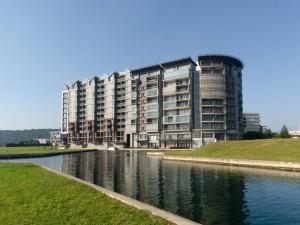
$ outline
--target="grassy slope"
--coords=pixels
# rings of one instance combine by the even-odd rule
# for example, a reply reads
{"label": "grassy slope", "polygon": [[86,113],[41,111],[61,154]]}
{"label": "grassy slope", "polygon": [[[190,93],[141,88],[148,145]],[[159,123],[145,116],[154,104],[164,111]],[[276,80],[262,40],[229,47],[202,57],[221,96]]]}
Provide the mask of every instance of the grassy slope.
{"label": "grassy slope", "polygon": [[93,225],[114,224],[128,224],[132,225],[149,224],[172,224],[164,220],[149,213],[126,205],[84,185],[52,173],[32,164],[0,163],[0,218],[1,224],[10,225],[14,224],[21,225],[32,225],[36,224],[40,225],[67,224]]}
{"label": "grassy slope", "polygon": [[[0,155],[7,154],[26,154],[43,153],[56,152],[60,152],[69,151],[67,150],[59,149],[48,147],[0,147]],[[79,150],[81,149],[76,149]]]}
{"label": "grassy slope", "polygon": [[285,161],[300,162],[300,139],[265,139],[263,140],[257,140],[231,141],[221,142],[210,144],[204,147],[199,150],[187,151],[170,151],[166,153],[166,155],[179,156],[210,157],[219,158],[244,159],[264,160]]}

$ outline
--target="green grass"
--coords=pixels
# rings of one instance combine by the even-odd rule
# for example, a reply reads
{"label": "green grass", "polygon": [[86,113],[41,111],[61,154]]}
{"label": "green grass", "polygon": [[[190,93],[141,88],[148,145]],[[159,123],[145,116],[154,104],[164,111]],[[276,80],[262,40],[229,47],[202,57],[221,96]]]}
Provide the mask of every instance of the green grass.
{"label": "green grass", "polygon": [[52,225],[56,224],[105,225],[118,224],[123,225],[158,224],[173,224],[161,218],[152,215],[148,212],[130,207],[99,192],[89,187],[61,176],[55,174],[32,164],[0,163],[0,223],[7,225]]}
{"label": "green grass", "polygon": [[266,160],[277,161],[281,161],[300,162],[300,139],[264,139],[260,140],[254,140],[232,141],[226,141],[215,143],[210,144],[199,149],[190,151],[169,151],[164,154],[174,156],[182,156],[203,157],[239,159]]}
{"label": "green grass", "polygon": [[[58,152],[62,152],[71,151],[69,150],[60,149],[48,147],[39,147],[33,146],[35,147],[0,147],[0,155],[11,154],[30,154],[45,153]],[[83,149],[77,149],[80,150],[85,150]]]}

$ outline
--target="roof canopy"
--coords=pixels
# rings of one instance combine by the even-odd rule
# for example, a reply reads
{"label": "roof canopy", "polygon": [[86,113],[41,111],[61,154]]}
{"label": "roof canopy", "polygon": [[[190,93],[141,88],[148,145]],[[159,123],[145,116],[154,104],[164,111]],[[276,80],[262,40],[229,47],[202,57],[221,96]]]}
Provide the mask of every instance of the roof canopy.
{"label": "roof canopy", "polygon": [[231,56],[227,55],[212,54],[210,55],[200,55],[198,56],[198,60],[199,62],[203,60],[219,60],[225,62],[231,63],[234,64],[239,67],[243,68],[244,66],[241,60],[236,57]]}

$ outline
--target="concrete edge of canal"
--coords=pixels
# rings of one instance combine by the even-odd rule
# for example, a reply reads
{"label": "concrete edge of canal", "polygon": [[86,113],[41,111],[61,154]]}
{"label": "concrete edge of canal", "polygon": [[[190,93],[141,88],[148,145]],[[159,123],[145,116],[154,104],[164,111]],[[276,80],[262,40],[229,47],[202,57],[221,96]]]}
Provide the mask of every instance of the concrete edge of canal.
{"label": "concrete edge of canal", "polygon": [[202,163],[213,164],[232,166],[258,168],[271,169],[289,171],[293,171],[300,172],[300,163],[292,162],[275,161],[255,160],[230,159],[215,158],[195,157],[184,157],[170,156],[166,156],[162,154],[162,159],[164,160],[177,161]]}
{"label": "concrete edge of canal", "polygon": [[118,200],[127,205],[130,206],[143,210],[148,211],[152,214],[156,216],[158,216],[169,221],[179,225],[202,225],[200,224],[185,218],[179,216],[174,214],[155,207],[126,196],[109,190],[104,188],[88,182],[80,179],[76,177],[62,173],[58,171],[54,170],[38,164],[35,164],[42,168],[49,171],[67,178],[81,183],[82,184],[86,185],[98,191],[103,193],[112,198]]}
{"label": "concrete edge of canal", "polygon": [[72,150],[60,152],[56,152],[38,153],[20,154],[6,154],[0,155],[0,159],[13,159],[36,158],[52,156],[61,155],[77,153],[81,153],[90,152],[99,151],[96,149],[90,149],[86,150]]}

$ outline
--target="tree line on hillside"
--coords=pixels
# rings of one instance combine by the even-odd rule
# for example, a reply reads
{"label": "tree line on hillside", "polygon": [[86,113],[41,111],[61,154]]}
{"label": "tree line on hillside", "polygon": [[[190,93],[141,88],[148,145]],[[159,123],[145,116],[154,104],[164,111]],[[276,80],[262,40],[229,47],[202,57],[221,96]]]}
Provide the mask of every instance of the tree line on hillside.
{"label": "tree line on hillside", "polygon": [[289,138],[290,136],[288,129],[284,124],[280,132],[278,133],[274,132],[273,133],[271,129],[266,129],[262,132],[248,132],[243,135],[243,139],[249,139],[247,140],[256,139],[262,139],[279,138]]}
{"label": "tree line on hillside", "polygon": [[31,129],[29,130],[0,130],[0,146],[4,146],[9,143],[13,143],[28,142],[35,139],[49,139],[49,133],[52,131],[58,130],[56,129]]}

